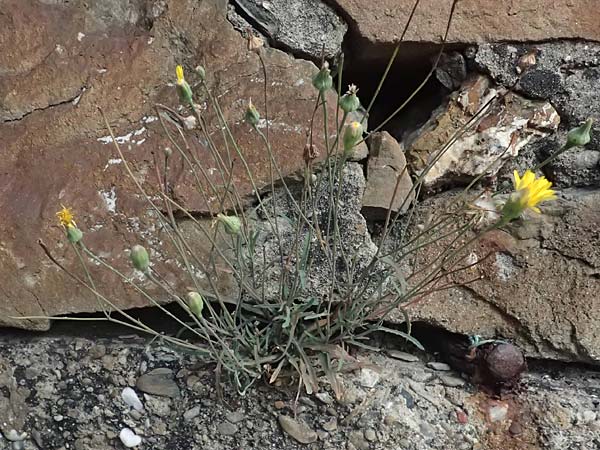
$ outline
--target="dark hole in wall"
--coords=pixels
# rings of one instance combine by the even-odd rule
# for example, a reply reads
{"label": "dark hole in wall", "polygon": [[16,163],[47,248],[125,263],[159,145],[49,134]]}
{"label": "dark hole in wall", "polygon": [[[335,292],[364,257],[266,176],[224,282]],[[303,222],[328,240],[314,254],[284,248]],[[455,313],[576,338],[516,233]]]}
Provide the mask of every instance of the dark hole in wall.
{"label": "dark hole in wall", "polygon": [[[368,129],[373,130],[391,115],[418,87],[425,79],[432,68],[441,47],[436,44],[408,42],[402,44],[394,62],[371,110]],[[344,91],[350,83],[359,86],[359,95],[362,105],[366,108],[371,100],[394,50],[393,46],[366,44],[349,39],[345,45],[344,51],[345,59],[342,84]],[[423,87],[407,105],[391,120],[382,128],[400,141],[407,133],[413,131],[425,123],[436,108],[443,104],[452,90],[440,82],[434,72]],[[461,50],[460,46],[447,46],[443,49],[445,54]]]}

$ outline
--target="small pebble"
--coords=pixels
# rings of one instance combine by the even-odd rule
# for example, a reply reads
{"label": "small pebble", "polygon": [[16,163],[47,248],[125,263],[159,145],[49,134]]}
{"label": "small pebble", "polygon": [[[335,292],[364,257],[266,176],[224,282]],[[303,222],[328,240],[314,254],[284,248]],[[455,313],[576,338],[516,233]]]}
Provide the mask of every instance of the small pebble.
{"label": "small pebble", "polygon": [[330,394],[326,392],[320,392],[315,395],[322,403],[329,405],[333,404],[334,401]]}
{"label": "small pebble", "polygon": [[52,417],[54,418],[53,419],[57,422],[62,422],[60,421],[64,420],[64,416],[60,415],[56,415]]}
{"label": "small pebble", "polygon": [[508,405],[504,404],[498,404],[491,406],[488,410],[488,417],[491,422],[499,422],[505,419],[508,412]]}
{"label": "small pebble", "polygon": [[443,385],[450,387],[460,387],[465,385],[466,384],[465,380],[459,377],[452,376],[448,375],[440,375],[439,378]]}
{"label": "small pebble", "polygon": [[522,434],[523,431],[520,423],[516,421],[512,421],[512,422],[509,428],[509,431],[511,435],[516,436]]}
{"label": "small pebble", "polygon": [[390,357],[396,359],[407,362],[418,362],[421,360],[418,356],[405,352],[394,350],[388,350],[387,353]]}
{"label": "small pebble", "polygon": [[280,400],[278,400],[274,402],[274,407],[279,410],[280,410],[286,407],[286,403]]}
{"label": "small pebble", "polygon": [[119,437],[124,446],[128,448],[132,448],[140,445],[142,440],[140,436],[136,435],[132,430],[128,428],[123,428],[119,434]]}
{"label": "small pebble", "polygon": [[183,413],[184,420],[188,421],[193,419],[198,416],[199,416],[200,412],[200,406],[196,406],[192,408]]}
{"label": "small pebble", "polygon": [[376,371],[370,368],[362,368],[360,373],[359,382],[363,387],[369,388],[373,388],[379,382],[380,378],[380,374]]}
{"label": "small pebble", "polygon": [[284,432],[285,432],[297,441],[303,444],[309,444],[317,441],[318,437],[317,433],[306,424],[286,415],[279,415],[278,418],[279,423]]}
{"label": "small pebble", "polygon": [[124,403],[138,411],[143,411],[144,407],[137,394],[133,389],[129,387],[125,387],[121,393],[121,397]]}
{"label": "small pebble", "polygon": [[451,368],[448,364],[440,362],[427,362],[427,367],[437,371],[449,371],[452,369]]}
{"label": "small pebble", "polygon": [[244,420],[245,416],[242,412],[238,411],[234,411],[236,412],[230,412],[225,415],[226,419],[230,422],[234,424],[236,424]]}
{"label": "small pebble", "polygon": [[237,426],[228,421],[225,421],[220,423],[217,427],[218,432],[222,435],[229,436],[236,434],[238,430]]}
{"label": "small pebble", "polygon": [[328,421],[324,423],[323,422],[322,428],[327,431],[331,432],[336,430],[338,426],[337,423],[337,419],[334,417]]}
{"label": "small pebble", "polygon": [[365,439],[371,442],[375,442],[377,441],[377,437],[376,432],[371,428],[369,428],[364,431],[364,435]]}

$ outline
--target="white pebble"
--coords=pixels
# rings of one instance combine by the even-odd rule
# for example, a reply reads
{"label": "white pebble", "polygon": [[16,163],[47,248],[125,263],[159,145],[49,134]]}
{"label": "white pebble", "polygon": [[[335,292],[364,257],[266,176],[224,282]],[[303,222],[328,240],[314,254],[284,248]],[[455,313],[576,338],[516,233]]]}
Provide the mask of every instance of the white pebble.
{"label": "white pebble", "polygon": [[141,437],[135,434],[130,428],[125,428],[120,431],[119,437],[124,446],[128,448],[132,448],[138,446],[142,441]]}
{"label": "white pebble", "polygon": [[124,402],[138,411],[143,411],[144,407],[137,394],[132,388],[127,387],[122,390],[121,396]]}

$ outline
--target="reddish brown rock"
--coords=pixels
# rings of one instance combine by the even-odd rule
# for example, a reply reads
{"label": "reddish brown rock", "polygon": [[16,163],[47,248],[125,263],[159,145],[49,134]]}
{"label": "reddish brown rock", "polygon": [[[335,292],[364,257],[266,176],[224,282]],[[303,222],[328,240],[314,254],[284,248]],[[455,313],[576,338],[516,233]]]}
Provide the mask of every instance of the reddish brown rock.
{"label": "reddish brown rock", "polygon": [[[473,43],[507,41],[542,41],[558,39],[580,39],[600,40],[600,13],[595,0],[554,0],[550,8],[547,0],[524,0],[517,2],[500,2],[496,0],[461,0],[457,3],[448,40],[452,43]],[[415,3],[415,0],[375,0],[367,3],[361,0],[335,0],[336,4],[346,13],[359,36],[370,44],[394,44],[399,38]],[[421,0],[419,4],[412,22],[404,40],[413,43],[438,43],[445,30],[453,0]]]}
{"label": "reddish brown rock", "polygon": [[[61,203],[74,208],[87,245],[131,275],[125,250],[135,243],[147,245],[155,262],[170,243],[126,173],[105,128],[97,108],[102,108],[115,131],[136,176],[151,193],[155,190],[154,158],[169,145],[157,122],[154,104],[158,101],[177,107],[173,85],[175,64],[183,63],[193,81],[190,68],[201,62],[206,67],[209,86],[215,89],[226,117],[260,186],[268,181],[268,158],[259,137],[240,120],[249,97],[263,111],[262,75],[257,55],[246,50],[246,42],[225,19],[226,2],[219,0],[202,1],[122,2],[107,0],[96,2],[41,3],[30,0],[4,0],[0,19],[0,130],[2,144],[0,208],[4,219],[0,225],[0,324],[44,328],[49,324],[17,321],[9,317],[25,315],[49,315],[98,310],[98,303],[88,291],[76,286],[46,259],[36,241],[41,238],[67,266],[81,272],[54,217]],[[311,79],[317,68],[311,63],[297,60],[277,50],[263,50],[269,78],[270,136],[279,162],[286,175],[302,167],[302,153],[315,100]],[[193,178],[177,155],[173,156],[172,183],[176,199],[193,212],[207,213],[207,204],[193,186]],[[105,271],[89,264],[98,284],[121,307],[147,306],[147,302],[118,282]],[[245,195],[252,191],[240,161],[235,166],[235,178]],[[213,111],[208,111],[205,118],[216,141],[222,135]],[[156,267],[175,283],[181,270],[168,263]],[[210,169],[207,149],[200,144],[195,149]],[[207,241],[197,229],[192,234],[201,246]],[[220,278],[225,290],[231,289],[227,273]],[[315,134],[316,146],[321,145],[320,133]],[[203,105],[200,93],[196,100]],[[323,129],[317,120],[316,130]]]}
{"label": "reddish brown rock", "polygon": [[[542,204],[542,215],[528,214],[524,220],[513,223],[503,231],[497,230],[490,232],[472,247],[472,252],[459,266],[480,260],[480,263],[454,276],[451,281],[462,286],[432,293],[408,309],[411,320],[424,321],[465,335],[479,335],[485,338],[508,338],[525,350],[527,356],[593,362],[600,361],[600,325],[596,319],[600,314],[600,278],[600,236],[596,228],[600,220],[600,191],[568,190],[562,193],[559,200]],[[433,217],[438,217],[449,197],[441,195],[424,204],[425,210]],[[445,240],[439,246],[429,246],[419,254],[419,261],[430,261],[444,248]],[[482,280],[473,282],[478,276],[483,276]]]}

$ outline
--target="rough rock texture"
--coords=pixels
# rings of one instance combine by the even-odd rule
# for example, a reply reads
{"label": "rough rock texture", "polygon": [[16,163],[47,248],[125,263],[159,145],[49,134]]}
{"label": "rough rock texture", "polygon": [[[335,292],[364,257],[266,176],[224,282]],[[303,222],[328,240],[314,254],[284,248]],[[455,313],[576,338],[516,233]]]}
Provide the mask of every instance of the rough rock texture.
{"label": "rough rock texture", "polygon": [[[517,395],[509,395],[500,400],[492,398],[452,372],[439,372],[425,365],[429,355],[421,355],[411,362],[395,360],[381,354],[357,355],[370,369],[342,375],[344,397],[337,402],[324,383],[320,398],[301,396],[295,405],[295,388],[275,390],[259,384],[242,398],[225,386],[224,401],[219,401],[211,368],[200,364],[193,355],[177,353],[156,343],[148,347],[143,339],[98,339],[97,333],[92,339],[54,336],[34,339],[13,336],[0,339],[0,447],[55,450],[69,448],[92,450],[121,449],[118,434],[126,426],[143,439],[140,448],[165,449],[214,450],[245,449],[318,450],[361,449],[393,450],[470,449],[489,450],[594,450],[600,443],[600,415],[598,409],[598,373],[581,370],[576,372],[555,367],[541,367],[527,375]],[[178,400],[139,392],[145,410],[136,411],[121,400],[122,388],[135,387],[136,379],[150,371],[167,367],[177,374],[175,381],[182,391]],[[287,425],[301,424],[301,428],[295,427],[291,436],[281,429],[278,416],[297,418],[285,421]],[[360,383],[366,371],[377,374],[377,381],[370,389]],[[294,439],[294,435],[311,444],[301,445]],[[25,447],[11,444],[9,437]]]}
{"label": "rough rock texture", "polygon": [[[600,81],[600,45],[596,42],[566,42],[519,44],[489,44],[480,46],[475,57],[475,62],[480,69],[486,71],[498,82],[508,86],[514,85],[519,92],[528,97],[547,100],[555,107],[561,117],[561,128],[560,133],[543,141],[533,149],[540,161],[556,151],[564,142],[566,132],[590,117],[596,120],[592,129],[592,141],[583,149],[574,149],[562,155],[545,169],[549,177],[560,186],[598,186],[600,182],[600,92],[598,88]],[[535,64],[518,75],[516,68],[526,54],[535,54]]]}
{"label": "rough rock texture", "polygon": [[[599,363],[600,359],[600,325],[597,318],[600,314],[600,235],[598,231],[600,220],[600,190],[565,190],[558,201],[542,205],[543,215],[532,214],[508,227],[506,231],[493,231],[486,235],[474,247],[468,261],[482,261],[453,279],[456,283],[465,282],[483,276],[483,280],[433,294],[408,310],[414,320],[423,320],[460,333],[490,337],[505,337],[513,340],[525,349],[528,356]],[[434,217],[443,209],[448,196],[442,194],[421,205]],[[429,260],[441,249],[433,246],[424,251],[421,260]],[[483,260],[491,252],[491,256]]]}
{"label": "rough rock texture", "polygon": [[[155,262],[170,242],[124,170],[123,162],[116,154],[97,108],[103,109],[137,177],[152,194],[155,190],[154,158],[161,159],[163,149],[171,145],[161,131],[153,105],[157,101],[176,107],[176,96],[173,86],[175,65],[183,62],[190,82],[196,81],[190,68],[201,62],[206,66],[208,81],[218,95],[225,119],[229,121],[259,186],[268,182],[268,158],[259,137],[241,122],[247,99],[252,98],[261,111],[263,78],[257,55],[246,50],[246,43],[227,21],[225,0],[194,1],[110,1],[37,2],[32,0],[3,0],[0,31],[0,131],[2,145],[0,205],[4,219],[0,227],[0,324],[46,328],[47,322],[17,322],[9,316],[57,314],[98,309],[95,299],[86,290],[76,287],[45,258],[36,242],[41,237],[65,264],[76,269],[74,256],[56,222],[55,213],[62,204],[73,207],[88,246],[110,261],[118,261],[128,277],[135,275],[126,263],[126,248],[141,241],[150,249]],[[316,69],[312,63],[296,60],[279,50],[265,49],[264,54],[269,80],[270,137],[284,173],[290,173],[303,166],[302,154],[315,97],[310,81]],[[207,203],[193,186],[193,178],[180,157],[174,151],[171,185],[176,200],[196,213],[207,213]],[[141,297],[125,289],[107,272],[90,265],[95,279],[120,306],[146,306]],[[197,97],[212,135],[219,145],[222,133],[214,113],[200,92]],[[244,194],[251,191],[242,164],[235,164],[235,177]],[[208,169],[214,168],[202,141],[193,140]],[[174,268],[158,266],[171,281]],[[201,233],[195,234],[198,245],[209,245]],[[218,182],[218,174],[210,170],[213,181]],[[322,129],[317,116],[316,130]]]}
{"label": "rough rock texture", "polygon": [[407,211],[416,194],[412,190],[412,181],[406,166],[406,161],[403,150],[399,143],[388,132],[378,132],[370,137],[370,155],[367,165],[367,184],[362,200],[362,212],[369,220],[380,220],[385,218],[389,209],[396,213],[401,209]]}
{"label": "rough rock texture", "polygon": [[[600,31],[597,26],[600,21],[600,17],[595,0],[555,0],[549,8],[547,0],[524,0],[517,2],[499,2],[495,0],[460,0],[457,4],[449,37],[449,43],[475,43],[501,41],[539,41],[543,40],[585,38],[592,40],[600,40]],[[395,44],[401,33],[415,3],[413,0],[375,0],[367,3],[361,0],[333,0],[344,11],[351,26],[365,41],[375,44]],[[405,40],[409,42],[424,43],[437,43],[445,30],[452,0],[423,0],[419,4]]]}
{"label": "rough rock texture", "polygon": [[276,47],[282,47],[297,55],[301,55],[316,60],[333,58],[341,49],[342,42],[348,27],[332,8],[325,3],[318,0],[272,0],[268,1],[250,0],[234,0],[237,9],[253,26],[257,28],[269,38]]}
{"label": "rough rock texture", "polygon": [[475,76],[465,82],[461,88],[451,96],[448,102],[433,113],[431,119],[420,129],[407,139],[407,158],[414,172],[418,173],[433,163],[423,181],[426,188],[442,185],[454,185],[479,175],[494,176],[508,159],[513,158],[534,138],[547,136],[558,128],[560,117],[550,103],[541,101],[532,101],[511,93],[495,85],[486,76]]}

